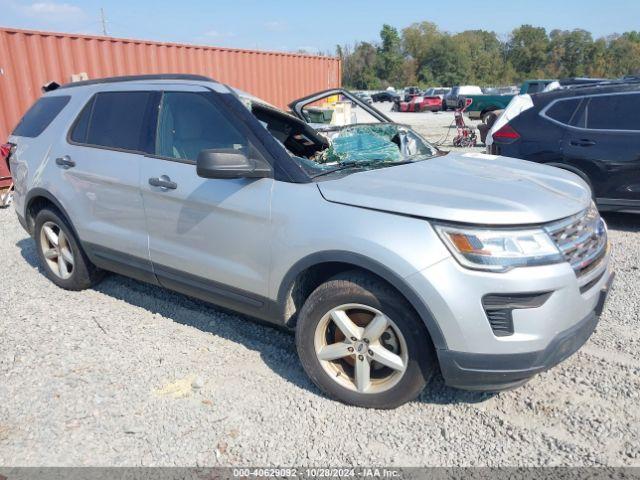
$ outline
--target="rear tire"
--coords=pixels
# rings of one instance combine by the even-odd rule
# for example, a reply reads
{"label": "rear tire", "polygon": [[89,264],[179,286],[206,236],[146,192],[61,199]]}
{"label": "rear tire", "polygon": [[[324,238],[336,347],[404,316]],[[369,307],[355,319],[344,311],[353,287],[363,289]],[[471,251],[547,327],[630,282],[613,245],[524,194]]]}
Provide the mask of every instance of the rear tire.
{"label": "rear tire", "polygon": [[61,288],[75,291],[87,289],[98,283],[104,277],[104,272],[92,264],[81,247],[73,231],[64,216],[57,210],[53,208],[44,208],[37,213],[34,224],[34,237],[37,253],[46,275],[52,282]]}
{"label": "rear tire", "polygon": [[397,291],[375,276],[363,272],[351,271],[337,275],[317,288],[307,299],[300,312],[296,329],[296,346],[303,367],[313,382],[327,395],[344,403],[364,407],[384,409],[395,408],[417,397],[431,378],[437,367],[435,352],[425,326],[413,309]]}

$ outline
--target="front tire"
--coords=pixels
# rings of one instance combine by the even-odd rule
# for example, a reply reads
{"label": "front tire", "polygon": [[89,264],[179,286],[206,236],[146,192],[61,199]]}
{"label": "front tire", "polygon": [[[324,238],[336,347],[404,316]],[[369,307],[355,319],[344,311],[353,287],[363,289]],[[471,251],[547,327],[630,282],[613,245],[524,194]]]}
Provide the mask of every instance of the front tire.
{"label": "front tire", "polygon": [[82,290],[92,287],[103,278],[103,272],[97,268],[91,263],[82,249],[67,221],[59,211],[53,208],[43,208],[35,217],[34,237],[38,256],[47,277],[55,284],[61,288],[68,290]]}
{"label": "front tire", "polygon": [[417,397],[431,378],[437,367],[435,353],[425,326],[413,309],[401,295],[390,286],[372,275],[355,271],[351,271],[336,276],[320,286],[310,295],[300,312],[296,329],[296,346],[303,367],[311,379],[325,394],[344,403],[364,407],[387,409],[397,407]]}

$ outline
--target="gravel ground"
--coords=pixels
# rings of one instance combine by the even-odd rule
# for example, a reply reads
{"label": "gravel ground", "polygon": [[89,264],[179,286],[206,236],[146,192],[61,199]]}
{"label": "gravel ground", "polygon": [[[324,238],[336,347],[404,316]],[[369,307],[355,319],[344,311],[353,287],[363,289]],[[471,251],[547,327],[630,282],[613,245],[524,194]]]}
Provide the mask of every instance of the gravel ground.
{"label": "gravel ground", "polygon": [[[640,309],[640,216],[609,215],[614,266],[618,276],[600,324],[592,338],[575,356],[516,390],[495,395],[463,392],[448,388],[438,376],[418,400],[392,411],[375,411],[346,406],[323,397],[308,380],[298,362],[292,336],[182,296],[113,274],[93,290],[72,293],[56,288],[39,270],[34,243],[19,226],[12,208],[0,210],[0,261],[5,275],[0,284],[0,466],[266,465],[525,466],[550,465],[640,465],[640,336],[638,332]],[[448,114],[421,114],[420,122],[437,122],[445,130]]]}
{"label": "gravel ground", "polygon": [[[476,130],[478,141],[478,147],[461,148],[453,147],[452,143],[456,133],[455,121],[453,112],[423,112],[419,113],[403,112],[391,112],[392,102],[383,102],[381,103],[374,103],[374,107],[382,111],[387,115],[395,122],[409,125],[431,142],[439,146],[441,149],[453,151],[472,152],[482,152],[486,149],[480,141],[480,136],[478,131]],[[471,127],[476,127],[481,123],[478,121],[474,121],[465,116],[465,123]]]}

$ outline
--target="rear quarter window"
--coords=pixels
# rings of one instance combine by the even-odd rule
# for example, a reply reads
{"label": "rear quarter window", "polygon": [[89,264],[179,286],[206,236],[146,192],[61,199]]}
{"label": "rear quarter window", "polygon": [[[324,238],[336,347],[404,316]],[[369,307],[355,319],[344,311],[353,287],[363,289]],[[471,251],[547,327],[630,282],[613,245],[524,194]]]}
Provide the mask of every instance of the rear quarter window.
{"label": "rear quarter window", "polygon": [[12,135],[17,136],[34,138],[40,135],[51,123],[68,103],[71,96],[52,96],[50,97],[42,97],[30,108],[13,131]]}
{"label": "rear quarter window", "polygon": [[569,125],[580,103],[581,99],[570,99],[559,101],[552,105],[546,112],[546,116],[563,124]]}
{"label": "rear quarter window", "polygon": [[79,116],[75,122],[70,136],[71,141],[77,143],[86,143],[89,122],[93,108],[95,97],[93,97],[89,102],[83,109]]}

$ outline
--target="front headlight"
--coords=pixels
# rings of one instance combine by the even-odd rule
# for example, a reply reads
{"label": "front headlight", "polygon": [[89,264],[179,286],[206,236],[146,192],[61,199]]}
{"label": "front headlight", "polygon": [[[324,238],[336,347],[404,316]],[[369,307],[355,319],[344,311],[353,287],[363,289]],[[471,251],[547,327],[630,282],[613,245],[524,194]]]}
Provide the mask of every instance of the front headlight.
{"label": "front headlight", "polygon": [[512,230],[504,229],[481,229],[434,224],[434,227],[445,244],[460,264],[468,268],[501,272],[517,267],[550,264],[564,262],[564,257],[548,234],[543,229]]}

